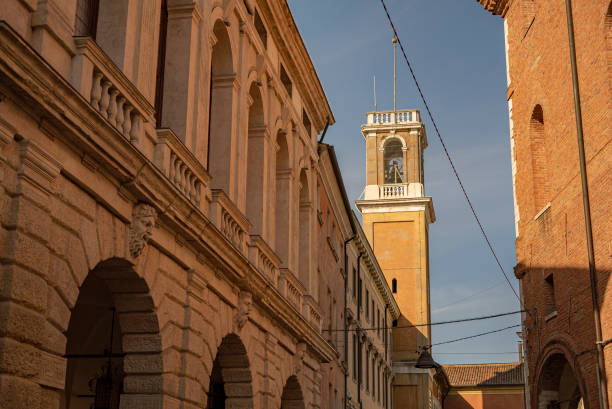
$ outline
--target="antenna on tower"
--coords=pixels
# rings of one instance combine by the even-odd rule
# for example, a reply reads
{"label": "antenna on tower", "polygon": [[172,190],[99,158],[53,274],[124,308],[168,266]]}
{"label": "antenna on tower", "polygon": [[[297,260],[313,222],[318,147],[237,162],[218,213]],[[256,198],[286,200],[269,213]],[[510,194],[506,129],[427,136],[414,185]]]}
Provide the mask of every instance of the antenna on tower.
{"label": "antenna on tower", "polygon": [[397,38],[395,37],[394,36],[392,40],[393,44],[393,56],[394,74],[393,95],[393,105],[394,115],[397,109],[396,104],[396,85],[397,81],[396,66],[396,50]]}
{"label": "antenna on tower", "polygon": [[374,111],[377,111],[377,107],[376,90],[376,82],[375,75],[373,76],[373,80],[374,98]]}

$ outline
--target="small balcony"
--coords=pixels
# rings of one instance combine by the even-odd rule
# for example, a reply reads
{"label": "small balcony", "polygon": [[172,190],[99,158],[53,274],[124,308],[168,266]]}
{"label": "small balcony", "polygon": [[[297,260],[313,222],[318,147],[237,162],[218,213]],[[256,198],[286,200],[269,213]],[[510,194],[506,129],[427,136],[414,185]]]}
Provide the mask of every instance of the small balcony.
{"label": "small balcony", "polygon": [[272,282],[274,286],[278,286],[279,271],[280,259],[268,245],[262,237],[258,235],[251,235],[249,245],[248,243],[249,251],[249,260],[266,278]]}
{"label": "small balcony", "polygon": [[104,119],[129,141],[136,144],[143,140],[147,122],[150,126],[154,123],[153,117],[154,109],[146,99],[132,83],[90,37],[75,37],[76,50],[72,62],[72,68],[70,82],[77,90]]}
{"label": "small balcony", "polygon": [[281,268],[279,277],[278,286],[280,293],[302,314],[302,308],[303,298],[306,292],[306,289],[297,277],[287,268]]}
{"label": "small balcony", "polygon": [[210,177],[202,165],[170,129],[157,129],[157,142],[154,153],[154,161],[156,165],[184,196],[207,215],[210,198],[210,192],[209,185]]}
{"label": "small balcony", "polygon": [[248,244],[249,232],[252,226],[246,218],[222,190],[212,189],[212,200],[210,206],[209,217],[225,237],[244,255],[248,257]]}

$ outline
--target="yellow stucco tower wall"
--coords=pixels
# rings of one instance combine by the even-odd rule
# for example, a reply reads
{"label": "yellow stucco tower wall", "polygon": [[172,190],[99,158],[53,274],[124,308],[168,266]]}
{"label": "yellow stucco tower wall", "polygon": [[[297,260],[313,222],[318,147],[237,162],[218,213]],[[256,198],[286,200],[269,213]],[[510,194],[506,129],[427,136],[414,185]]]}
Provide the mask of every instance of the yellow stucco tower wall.
{"label": "yellow stucco tower wall", "polygon": [[430,344],[431,335],[429,326],[405,328],[405,326],[430,323],[429,257],[428,226],[435,221],[432,199],[424,195],[423,152],[427,145],[425,129],[420,120],[420,113],[415,110],[368,112],[366,123],[361,129],[366,142],[366,186],[362,200],[356,203],[362,215],[363,228],[402,313],[393,330],[392,356],[394,368],[394,408],[408,409],[428,407],[433,379],[432,371],[415,368],[420,348]]}

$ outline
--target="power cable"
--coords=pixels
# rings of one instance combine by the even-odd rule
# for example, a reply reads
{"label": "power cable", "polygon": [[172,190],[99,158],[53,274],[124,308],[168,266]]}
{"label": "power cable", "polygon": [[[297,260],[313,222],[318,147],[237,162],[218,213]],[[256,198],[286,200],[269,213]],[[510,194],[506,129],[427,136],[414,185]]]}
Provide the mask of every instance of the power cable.
{"label": "power cable", "polygon": [[514,351],[510,352],[459,352],[455,353],[449,352],[435,352],[436,355],[499,355],[516,354],[519,352],[517,351]]}
{"label": "power cable", "polygon": [[497,284],[496,284],[481,290],[459,299],[455,301],[436,308],[433,312],[435,313],[435,312],[454,305],[462,303],[464,301],[471,299],[476,296],[484,293],[497,287],[498,287],[504,283],[499,283]]}
{"label": "power cable", "polygon": [[452,343],[460,341],[474,338],[499,332],[501,332],[509,329],[521,327],[520,323],[519,325],[514,325],[503,328],[496,330],[481,333],[473,335],[455,339],[436,343],[430,345],[430,346],[434,346]]}
{"label": "power cable", "polygon": [[344,332],[381,330],[390,329],[407,328],[426,327],[440,325],[444,325],[465,322],[475,321],[488,319],[501,317],[520,313],[529,311],[527,310],[518,310],[514,311],[483,316],[472,317],[454,320],[441,321],[437,322],[418,324],[414,324],[401,326],[389,327],[375,327],[365,328],[343,329],[323,329],[322,332]]}
{"label": "power cable", "polygon": [[440,132],[431,112],[428,104],[421,89],[419,82],[417,80],[402,43],[399,37],[395,26],[392,20],[384,0],[380,0],[392,29],[395,37],[396,38],[415,84],[421,99],[424,105],[438,137],[455,176],[473,215],[486,242],[491,252],[505,279],[516,297],[520,303],[520,298],[510,281],[497,256],[477,214],[459,176],[454,164],[442,138]]}

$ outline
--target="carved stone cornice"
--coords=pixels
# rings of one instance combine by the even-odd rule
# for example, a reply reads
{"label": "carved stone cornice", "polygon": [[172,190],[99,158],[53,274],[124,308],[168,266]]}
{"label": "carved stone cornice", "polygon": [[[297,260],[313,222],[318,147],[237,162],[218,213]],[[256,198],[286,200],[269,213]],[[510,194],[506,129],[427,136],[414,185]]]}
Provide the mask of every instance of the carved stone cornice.
{"label": "carved stone cornice", "polygon": [[334,124],[335,120],[324,91],[296,25],[288,5],[285,1],[276,2],[262,2],[259,10],[263,19],[269,22],[269,34],[277,46],[287,69],[290,73],[306,107],[306,109],[312,116],[311,120],[316,130],[321,130],[325,126],[326,118],[330,118],[330,124]]}
{"label": "carved stone cornice", "polygon": [[169,5],[167,9],[169,18],[182,18],[184,19],[189,18],[193,19],[194,22],[198,22],[202,20],[202,15],[199,7],[195,1],[194,2],[185,4]]}

